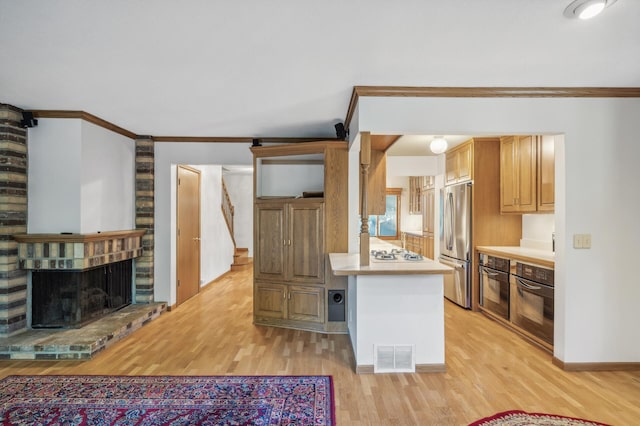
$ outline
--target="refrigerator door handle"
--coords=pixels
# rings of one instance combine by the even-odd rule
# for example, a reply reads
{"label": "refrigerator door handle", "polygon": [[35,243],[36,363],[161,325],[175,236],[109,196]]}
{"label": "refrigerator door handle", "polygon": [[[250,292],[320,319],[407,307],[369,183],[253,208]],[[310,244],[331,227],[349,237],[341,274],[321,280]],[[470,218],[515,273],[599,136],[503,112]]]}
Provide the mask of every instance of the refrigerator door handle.
{"label": "refrigerator door handle", "polygon": [[464,263],[459,263],[444,259],[441,257],[437,260],[439,260],[439,262],[448,266],[452,267],[456,269],[460,269],[464,270],[466,267],[466,262]]}
{"label": "refrigerator door handle", "polygon": [[453,193],[448,193],[447,201],[448,207],[448,215],[447,219],[449,224],[448,228],[447,243],[447,249],[452,251],[453,247],[453,230],[454,212]]}

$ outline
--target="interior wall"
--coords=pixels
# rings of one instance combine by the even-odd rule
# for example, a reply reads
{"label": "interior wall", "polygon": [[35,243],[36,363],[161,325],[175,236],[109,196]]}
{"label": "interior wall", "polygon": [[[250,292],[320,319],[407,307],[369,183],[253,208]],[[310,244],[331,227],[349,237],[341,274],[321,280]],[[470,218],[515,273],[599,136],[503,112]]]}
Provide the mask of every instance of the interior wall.
{"label": "interior wall", "polygon": [[157,142],[155,150],[155,210],[154,214],[155,228],[154,299],[158,301],[166,301],[170,304],[174,304],[176,300],[175,287],[176,282],[175,267],[175,180],[177,164],[229,164],[253,166],[253,159],[249,148],[250,144],[228,143],[210,143]]}
{"label": "interior wall", "polygon": [[81,229],[81,201],[80,197],[81,179],[81,119],[54,119],[40,118],[37,126],[28,129],[28,233],[51,233],[68,232],[79,233]]}
{"label": "interior wall", "polygon": [[82,149],[81,170],[81,233],[91,233],[135,229],[135,144],[133,140],[86,121],[82,121],[81,130]]}
{"label": "interior wall", "polygon": [[135,143],[131,139],[80,119],[44,119],[39,119],[38,126],[29,129],[28,184],[28,233],[57,233],[61,232],[92,233],[131,229],[135,228]]}
{"label": "interior wall", "polygon": [[216,165],[189,165],[201,171],[201,280],[200,285],[204,286],[228,271],[233,261],[233,243],[220,207],[222,202],[221,180],[222,176],[222,166]]}
{"label": "interior wall", "polygon": [[[364,97],[359,100],[358,127],[350,127],[350,136],[364,130],[384,134],[414,133],[419,134],[470,134],[474,135],[519,134],[543,134],[565,135],[555,140],[562,152],[556,154],[556,203],[555,207],[556,267],[555,313],[559,320],[555,322],[555,357],[567,363],[614,362],[640,362],[640,341],[635,324],[640,323],[640,311],[636,306],[640,296],[640,286],[635,285],[636,279],[634,269],[627,266],[635,263],[635,246],[640,237],[640,228],[635,217],[640,205],[640,191],[629,191],[629,183],[640,181],[640,170],[635,163],[640,156],[640,144],[636,142],[640,129],[640,100],[632,98],[420,98]],[[592,249],[572,249],[572,235],[578,233],[591,233]],[[350,181],[350,190],[357,190],[357,181]]]}

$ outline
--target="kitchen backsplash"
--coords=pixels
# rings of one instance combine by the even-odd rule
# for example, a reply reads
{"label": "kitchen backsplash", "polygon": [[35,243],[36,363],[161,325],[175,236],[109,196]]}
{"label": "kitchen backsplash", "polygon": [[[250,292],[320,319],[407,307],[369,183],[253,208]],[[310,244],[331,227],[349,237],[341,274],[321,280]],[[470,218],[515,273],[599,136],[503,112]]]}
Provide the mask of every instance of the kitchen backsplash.
{"label": "kitchen backsplash", "polygon": [[519,246],[524,247],[552,251],[552,235],[555,231],[555,218],[554,214],[531,214],[522,216],[522,238]]}

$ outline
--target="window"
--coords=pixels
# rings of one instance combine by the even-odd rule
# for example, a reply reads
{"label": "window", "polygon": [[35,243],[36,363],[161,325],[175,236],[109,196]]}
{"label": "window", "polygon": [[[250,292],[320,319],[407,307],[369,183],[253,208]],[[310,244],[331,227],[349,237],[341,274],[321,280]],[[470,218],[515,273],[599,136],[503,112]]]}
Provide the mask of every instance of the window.
{"label": "window", "polygon": [[386,210],[384,215],[369,215],[369,232],[371,236],[375,236],[381,239],[397,240],[400,239],[400,212],[401,194],[402,188],[386,188]]}

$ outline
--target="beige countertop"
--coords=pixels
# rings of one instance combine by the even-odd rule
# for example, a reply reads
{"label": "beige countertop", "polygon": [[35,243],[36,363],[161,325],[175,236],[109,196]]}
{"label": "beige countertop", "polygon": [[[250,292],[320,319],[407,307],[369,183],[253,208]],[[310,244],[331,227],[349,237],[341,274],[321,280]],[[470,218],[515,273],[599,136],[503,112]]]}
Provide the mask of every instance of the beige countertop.
{"label": "beige countertop", "polygon": [[547,267],[554,268],[555,264],[555,254],[551,251],[515,246],[477,246],[476,250],[480,252],[492,255],[500,256],[522,261],[534,263],[538,265]]}
{"label": "beige countertop", "polygon": [[399,260],[380,260],[370,259],[370,264],[367,266],[360,266],[360,257],[358,253],[329,253],[331,267],[333,274],[338,276],[353,275],[417,275],[440,274],[449,274],[453,272],[453,269],[430,259],[426,259],[418,261]]}
{"label": "beige countertop", "polygon": [[[334,275],[416,275],[439,274],[449,274],[453,272],[453,269],[436,261],[427,258],[417,261],[411,261],[399,258],[396,260],[378,260],[371,258],[369,266],[360,266],[360,257],[358,253],[329,253],[331,268]],[[370,240],[370,250],[385,250],[389,251],[394,248],[398,249],[399,247],[388,243],[373,237]]]}

